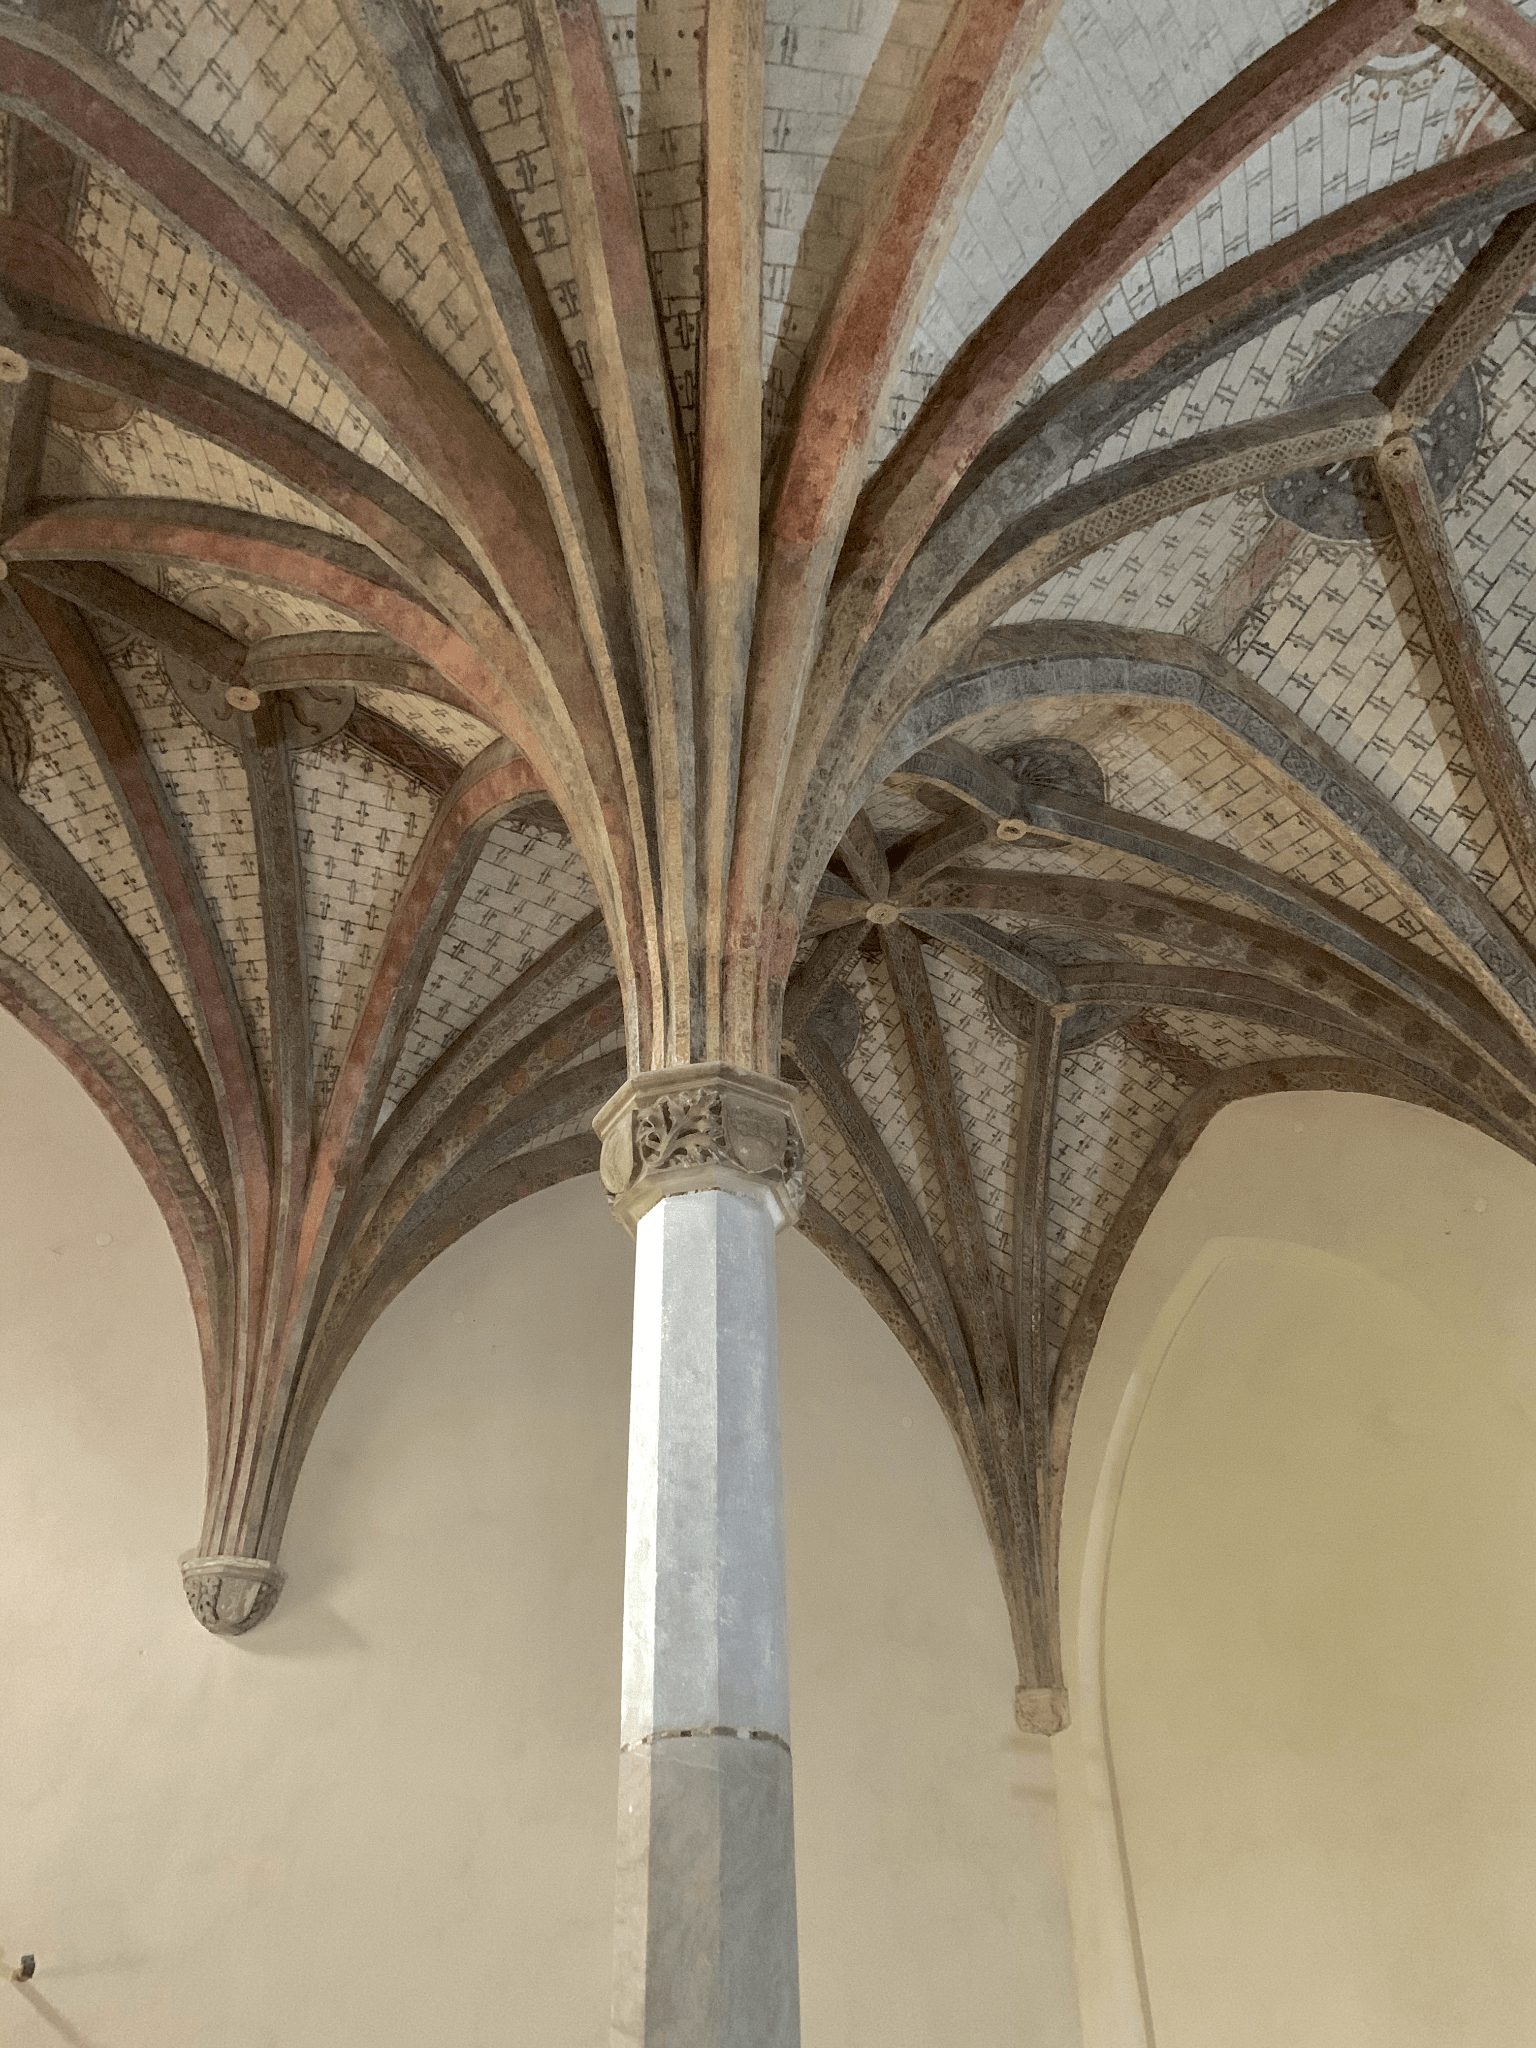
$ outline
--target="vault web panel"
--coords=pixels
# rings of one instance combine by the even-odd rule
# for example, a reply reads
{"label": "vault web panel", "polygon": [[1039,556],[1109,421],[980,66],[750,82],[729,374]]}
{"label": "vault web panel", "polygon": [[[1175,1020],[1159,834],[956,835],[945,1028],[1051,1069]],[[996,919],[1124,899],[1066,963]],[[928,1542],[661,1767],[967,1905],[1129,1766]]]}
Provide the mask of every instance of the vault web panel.
{"label": "vault web panel", "polygon": [[1039,618],[1086,620],[1171,633],[1187,632],[1243,560],[1249,556],[1273,521],[1257,488],[1197,505],[1121,539],[1050,579],[1001,616],[1000,624],[1024,623]]}
{"label": "vault web panel", "polygon": [[1460,570],[1528,768],[1536,772],[1536,580],[1536,516],[1528,482],[1536,470],[1536,324],[1527,312],[1507,321],[1480,360],[1487,430],[1481,457],[1446,510],[1446,523]]}
{"label": "vault web panel", "polygon": [[[519,820],[516,813],[493,828],[433,961],[387,1096],[392,1108],[443,1051],[530,964],[595,909],[595,895],[574,849],[563,836]],[[526,1030],[613,976],[612,962],[602,955],[555,996],[528,1014]]]}
{"label": "vault web panel", "polygon": [[943,28],[948,10],[927,0],[819,0],[769,0],[765,24],[763,314],[765,459],[771,459],[793,386],[823,308],[844,267],[868,195]]}
{"label": "vault web panel", "polygon": [[853,1090],[871,1117],[932,1238],[941,1251],[947,1251],[947,1225],[937,1165],[900,1012],[883,957],[870,960],[860,954],[845,979],[860,1006],[861,1031],[847,1071]]}
{"label": "vault web panel", "polygon": [[492,728],[473,716],[437,699],[415,691],[367,687],[357,690],[358,701],[394,721],[416,737],[450,755],[464,767],[498,737]]}
{"label": "vault web panel", "polygon": [[[1168,0],[1128,16],[1108,0],[1082,0],[1064,10],[977,186],[919,323],[904,372],[891,393],[884,445],[891,443],[965,339],[1081,212],[1154,144],[1265,49],[1319,10],[1315,4],[1257,8]],[[1294,118],[1183,217],[1124,277],[1042,366],[1025,395],[1045,389],[1156,307],[1319,217],[1459,150],[1495,139],[1512,125],[1500,104],[1471,71],[1450,53],[1430,53],[1422,65],[1365,67]]]}
{"label": "vault web panel", "polygon": [[925,945],[924,955],[945,1039],[961,1120],[966,1133],[973,1179],[991,1254],[1001,1281],[1006,1282],[1012,1270],[1012,1204],[1015,1144],[1021,1097],[1020,1070],[1025,1056],[994,1021],[983,988],[982,976],[953,950]]}
{"label": "vault web panel", "polygon": [[1395,548],[1308,539],[1299,542],[1240,635],[1238,664],[1366,775],[1394,807],[1462,868],[1505,913],[1526,916],[1493,816],[1475,776],[1433,656],[1405,565]]}
{"label": "vault web panel", "polygon": [[596,400],[571,247],[543,118],[541,99],[518,0],[493,0],[482,6],[465,0],[433,0],[432,15],[438,28],[441,48],[468,106],[488,156],[517,215],[590,404]]}
{"label": "vault web panel", "polygon": [[270,0],[145,0],[144,6],[120,17],[113,55],[124,67],[286,200],[397,307],[473,392],[512,440],[520,438],[509,395],[490,355],[490,337],[471,288],[450,257],[424,181],[378,95],[351,35],[330,0],[305,0],[296,8]]}
{"label": "vault web panel", "polygon": [[188,1129],[160,1072],[137,1033],[131,1018],[68,928],[32,884],[0,854],[0,950],[25,964],[129,1064],[163,1109],[185,1157],[207,1192],[207,1180],[196,1165]]}
{"label": "vault web panel", "polygon": [[358,407],[259,300],[126,190],[90,173],[76,231],[76,243],[103,288],[116,320],[129,332],[219,373],[277,403],[402,485],[411,485],[407,468]]}
{"label": "vault web panel", "polygon": [[1067,472],[1066,485],[1076,484],[1138,456],[1202,434],[1268,417],[1293,406],[1309,375],[1339,342],[1374,320],[1392,314],[1427,314],[1461,274],[1462,266],[1447,242],[1441,241],[1397,257],[1340,291],[1320,294],[1297,313],[1286,315],[1170,392],[1097,444]]}
{"label": "vault web panel", "polygon": [[140,411],[121,429],[109,434],[82,434],[56,424],[52,432],[72,445],[83,462],[102,480],[102,495],[160,497],[227,506],[245,512],[345,536],[350,530],[316,501],[295,492],[246,461],[152,413]]}
{"label": "vault web panel", "polygon": [[810,1193],[855,1237],[892,1278],[910,1305],[916,1308],[917,1292],[906,1257],[893,1233],[878,1195],[850,1152],[813,1091],[808,1088],[801,1092],[800,1110],[807,1151],[807,1179]]}
{"label": "vault web panel", "polygon": [[[1050,874],[1078,875],[1111,883],[1122,883],[1152,889],[1177,900],[1203,904],[1241,916],[1254,923],[1282,928],[1266,911],[1244,899],[1117,850],[1085,844],[1030,853],[1027,865],[1031,871]],[[1432,959],[1450,960],[1445,947],[1414,914],[1404,910],[1400,915],[1378,919],[1398,935],[1410,940]],[[1006,870],[1017,862],[1018,849],[1000,845],[982,848],[982,858],[971,864]]]}
{"label": "vault web panel", "polygon": [[863,808],[873,828],[883,844],[887,845],[909,833],[926,829],[936,821],[934,813],[905,791],[882,785],[872,791],[866,799]]}
{"label": "vault web panel", "polygon": [[[1300,115],[1194,208],[1156,248],[1134,265],[1042,370],[1036,388],[1046,388],[1149,313],[1243,257],[1272,245],[1311,221],[1453,155],[1498,139],[1514,126],[1503,106],[1454,55],[1427,51],[1428,62],[1386,74],[1371,64]],[[1241,225],[1236,239],[1225,236],[1227,225]]]}
{"label": "vault web panel", "polygon": [[1176,1081],[1166,1068],[1116,1034],[1063,1061],[1053,1137],[1047,1239],[1047,1332],[1052,1354],[1060,1349],[1103,1237],[1157,1139],[1192,1090]]}
{"label": "vault web panel", "polygon": [[223,569],[216,571],[162,563],[140,580],[245,643],[285,634],[324,631],[358,631],[358,621],[349,614],[267,582],[260,582]]}
{"label": "vault web panel", "polygon": [[382,945],[391,913],[432,817],[430,802],[418,785],[340,736],[293,756],[296,817],[304,885],[306,947],[316,1094],[320,1104],[328,1098]]}
{"label": "vault web panel", "polygon": [[170,993],[185,1023],[195,1031],[194,1018],[179,960],[132,845],[131,838],[87,742],[52,680],[35,671],[15,672],[12,687],[23,708],[32,732],[32,761],[20,794],[85,870],[123,922]]}
{"label": "vault web panel", "polygon": [[1197,715],[1172,704],[1120,704],[1099,700],[1075,707],[1070,718],[1062,716],[1061,705],[1007,705],[968,722],[961,730],[966,744],[986,753],[1040,730],[1058,731],[1089,747],[1107,772],[1110,803],[1229,849],[1317,889],[1413,938],[1423,930],[1422,921],[1387,875],[1369,867],[1339,833],[1298,807],[1297,795],[1228,746],[1219,731]]}

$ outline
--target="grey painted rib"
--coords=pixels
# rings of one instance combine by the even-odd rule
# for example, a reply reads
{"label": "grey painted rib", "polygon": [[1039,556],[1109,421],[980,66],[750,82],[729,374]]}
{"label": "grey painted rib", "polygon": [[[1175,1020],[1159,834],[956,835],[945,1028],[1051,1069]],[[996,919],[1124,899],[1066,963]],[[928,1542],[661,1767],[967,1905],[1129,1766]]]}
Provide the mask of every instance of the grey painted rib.
{"label": "grey painted rib", "polygon": [[[981,712],[1016,702],[1093,697],[1188,704],[1284,776],[1371,853],[1379,871],[1398,880],[1405,895],[1436,924],[1476,973],[1480,988],[1527,1038],[1536,1024],[1536,966],[1515,933],[1453,862],[1386,803],[1368,782],[1268,693],[1194,644],[1154,635],[1047,625],[1001,629],[984,640],[973,668],[929,692],[913,707],[871,762],[865,779],[871,788],[909,758]],[[1370,921],[1271,874],[1267,883],[1322,943],[1338,947],[1322,930],[1323,918],[1356,931],[1356,950]],[[1075,837],[1063,802],[1033,806],[1034,823]],[[1374,949],[1396,961],[1387,978],[1401,977],[1406,948],[1381,927]],[[1218,846],[1205,847],[1212,859],[1232,861]]]}
{"label": "grey painted rib", "polygon": [[35,885],[77,937],[123,1007],[164,1078],[185,1121],[206,1173],[228,1208],[231,1169],[213,1090],[200,1054],[172,998],[129,932],[89,875],[8,783],[0,778],[0,846]]}
{"label": "grey painted rib", "polygon": [[[260,436],[272,462],[278,449],[292,450],[292,470],[285,480],[304,495],[317,496],[316,476],[325,476],[337,500],[331,508],[346,517],[348,495],[368,499],[482,593],[485,577],[452,526],[411,491],[281,405],[188,358],[138,337],[74,318],[11,287],[0,298],[17,324],[9,341],[40,373],[131,394],[196,435],[249,460],[252,454],[241,433],[243,427]],[[81,375],[78,365],[88,350],[100,377]]]}
{"label": "grey painted rib", "polygon": [[[1508,168],[1492,187],[1433,204],[1412,221],[1396,223],[1374,242],[1321,262],[1302,279],[1202,325],[1184,312],[1201,298],[1223,298],[1232,286],[1225,275],[1157,311],[1009,421],[984,448],[904,574],[869,644],[861,669],[888,674],[955,586],[1002,532],[1065,480],[1074,465],[1149,408],[1243,345],[1305,310],[1308,304],[1456,231],[1498,221],[1507,213],[1536,199],[1536,171],[1529,137],[1504,150]],[[1165,353],[1158,339],[1164,327],[1188,318],[1189,337]],[[1283,246],[1248,259],[1255,267],[1282,258]],[[1133,366],[1140,351],[1153,352],[1152,366],[1138,372]]]}

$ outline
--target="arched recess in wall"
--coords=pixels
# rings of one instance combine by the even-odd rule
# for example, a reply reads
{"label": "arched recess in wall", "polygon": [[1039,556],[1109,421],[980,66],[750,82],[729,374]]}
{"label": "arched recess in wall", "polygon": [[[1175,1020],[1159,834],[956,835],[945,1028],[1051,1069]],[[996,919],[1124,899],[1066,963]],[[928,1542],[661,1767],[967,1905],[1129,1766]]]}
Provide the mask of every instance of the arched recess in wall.
{"label": "arched recess in wall", "polygon": [[1082,1391],[1068,1472],[1061,1561],[1064,1647],[1075,1718],[1054,1744],[1087,2048],[1199,2048],[1229,2039],[1345,2048],[1379,2038],[1415,2048],[1520,2042],[1536,1989],[1536,1945],[1521,1907],[1536,1879],[1536,1773],[1528,1766],[1525,1705],[1536,1668],[1536,1609],[1527,1566],[1536,1518],[1536,1296],[1527,1249],[1536,1226],[1536,1172],[1483,1135],[1413,1105],[1349,1095],[1295,1095],[1240,1102],[1214,1118],[1170,1184],[1119,1279]]}
{"label": "arched recess in wall", "polygon": [[[0,1751],[7,1756],[0,1962],[35,1951],[37,1981],[0,1987],[0,2038],[14,2048],[52,2048],[61,2038],[142,2048],[195,2039],[228,2048],[358,2048],[375,2042],[536,2040],[589,2048],[608,2041],[630,1294],[629,1250],[590,1177],[493,1215],[426,1268],[381,1315],[322,1420],[295,1506],[289,1593],[261,1630],[225,1639],[198,1628],[166,1566],[196,1509],[202,1461],[195,1329],[166,1227],[121,1143],[65,1069],[15,1021],[0,1018],[0,1628],[18,1649],[0,1693]],[[1012,1653],[996,1571],[945,1421],[866,1302],[810,1243],[785,1243],[782,1316],[804,2012],[808,2037],[842,2048],[926,2048],[956,2022],[974,2048],[1076,2048],[1074,2001],[1046,1743],[1011,1726]]]}

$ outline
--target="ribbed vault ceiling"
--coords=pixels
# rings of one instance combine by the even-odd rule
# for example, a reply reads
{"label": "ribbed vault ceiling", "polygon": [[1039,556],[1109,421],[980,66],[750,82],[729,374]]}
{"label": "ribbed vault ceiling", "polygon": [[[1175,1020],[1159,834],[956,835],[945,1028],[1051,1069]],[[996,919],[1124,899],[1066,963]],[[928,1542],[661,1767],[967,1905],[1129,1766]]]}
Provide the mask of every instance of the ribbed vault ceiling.
{"label": "ribbed vault ceiling", "polygon": [[896,1329],[952,1421],[998,1555],[1026,1686],[1054,1683],[1054,1529],[1074,1398],[1116,1275],[1173,1167],[1224,1102],[1280,1088],[1374,1089],[1455,1114],[1536,1158],[1536,513],[1536,10],[1486,0],[975,0],[840,4],[466,0],[43,0],[0,16],[0,591],[0,997],[67,1060],[114,1120],[157,1194],[187,1269],[209,1366],[211,1554],[274,1556],[298,1464],[331,1384],[374,1317],[427,1259],[499,1205],[596,1164],[589,1119],[628,1068],[706,1057],[782,1067],[803,1088],[812,1182],[804,1226]]}

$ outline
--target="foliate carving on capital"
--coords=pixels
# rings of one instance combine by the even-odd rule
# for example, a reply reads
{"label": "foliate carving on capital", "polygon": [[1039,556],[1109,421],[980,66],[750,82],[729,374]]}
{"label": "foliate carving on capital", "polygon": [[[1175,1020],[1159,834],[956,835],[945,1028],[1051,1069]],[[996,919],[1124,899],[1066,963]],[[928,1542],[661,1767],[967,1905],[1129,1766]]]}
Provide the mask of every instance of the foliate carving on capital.
{"label": "foliate carving on capital", "polygon": [[728,1156],[723,1100],[720,1091],[701,1089],[662,1098],[647,1109],[636,1111],[632,1124],[633,1153],[640,1173],[655,1173],[675,1169],[690,1170],[723,1162]]}
{"label": "foliate carving on capital", "polygon": [[766,1195],[779,1227],[797,1219],[805,1193],[805,1160],[793,1090],[784,1083],[716,1062],[639,1076],[629,1081],[593,1120],[602,1143],[601,1176],[617,1214],[631,1231],[645,1212],[666,1195],[714,1188]]}

